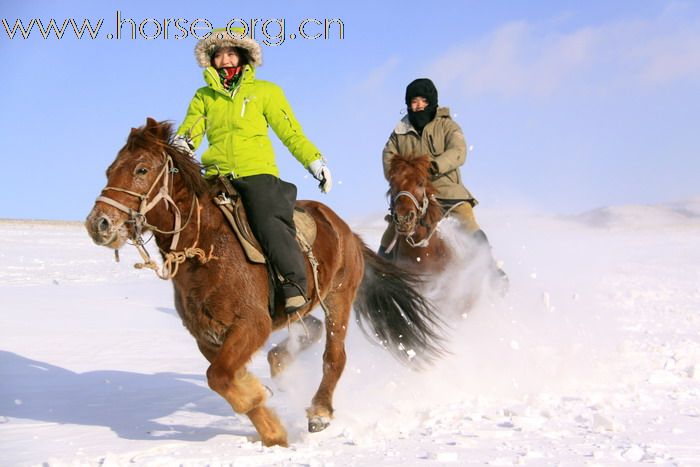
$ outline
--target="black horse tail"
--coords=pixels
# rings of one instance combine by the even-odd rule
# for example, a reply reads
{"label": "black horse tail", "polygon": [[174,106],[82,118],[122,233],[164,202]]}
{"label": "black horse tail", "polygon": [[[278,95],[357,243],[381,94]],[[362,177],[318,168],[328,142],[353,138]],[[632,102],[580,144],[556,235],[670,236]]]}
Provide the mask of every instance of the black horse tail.
{"label": "black horse tail", "polygon": [[354,308],[357,313],[357,321],[364,334],[372,341],[377,341],[395,357],[404,364],[415,369],[421,369],[445,353],[443,331],[444,322],[438,317],[432,304],[418,292],[418,288],[422,282],[421,277],[403,270],[392,263],[378,256],[358,238],[363,250],[364,264],[364,275],[354,302]]}

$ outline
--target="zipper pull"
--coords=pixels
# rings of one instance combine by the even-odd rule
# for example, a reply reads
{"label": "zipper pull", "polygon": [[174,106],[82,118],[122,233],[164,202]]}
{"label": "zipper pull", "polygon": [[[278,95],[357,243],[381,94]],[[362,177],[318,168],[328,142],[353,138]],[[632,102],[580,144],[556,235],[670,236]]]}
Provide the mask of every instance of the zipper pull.
{"label": "zipper pull", "polygon": [[240,116],[243,117],[244,117],[245,112],[246,108],[246,104],[248,103],[250,99],[246,97],[247,98],[244,98],[241,112]]}

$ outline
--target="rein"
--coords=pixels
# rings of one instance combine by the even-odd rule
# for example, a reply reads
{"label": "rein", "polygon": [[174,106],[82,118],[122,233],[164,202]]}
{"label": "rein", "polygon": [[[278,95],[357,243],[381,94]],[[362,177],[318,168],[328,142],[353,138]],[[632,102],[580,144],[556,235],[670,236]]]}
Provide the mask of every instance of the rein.
{"label": "rein", "polygon": [[437,230],[439,225],[449,214],[452,211],[458,206],[466,202],[464,201],[460,201],[452,206],[444,212],[439,221],[435,223],[433,227],[431,228],[427,237],[416,243],[411,236],[406,238],[407,243],[413,247],[418,247],[420,248],[428,246],[430,240]]}
{"label": "rein", "polygon": [[[172,188],[172,180],[170,175],[178,172],[170,155],[164,153],[164,166],[145,195],[121,188],[108,186],[104,188],[103,192],[108,190],[120,192],[136,197],[140,200],[139,209],[135,211],[127,206],[105,195],[99,196],[95,201],[105,203],[127,214],[130,218],[125,222],[134,223],[134,245],[144,261],[134,265],[137,269],[146,268],[152,269],[158,277],[165,280],[172,279],[177,273],[180,265],[190,258],[197,257],[202,264],[214,258],[212,245],[208,257],[202,249],[197,247],[201,225],[199,202],[197,196],[193,193],[193,199],[187,219],[182,226],[180,210],[170,195]],[[164,254],[164,260],[161,271],[144,246],[142,235],[144,230],[149,230],[159,233],[173,236],[170,247],[170,252]],[[170,231],[162,230],[148,223],[146,219],[146,214],[162,201],[166,204],[166,209],[172,206],[175,218],[174,229]],[[181,251],[176,251],[181,232],[190,224],[195,208],[197,213],[197,232],[193,246],[185,248]],[[150,199],[152,192],[162,179],[162,184],[154,198]]]}

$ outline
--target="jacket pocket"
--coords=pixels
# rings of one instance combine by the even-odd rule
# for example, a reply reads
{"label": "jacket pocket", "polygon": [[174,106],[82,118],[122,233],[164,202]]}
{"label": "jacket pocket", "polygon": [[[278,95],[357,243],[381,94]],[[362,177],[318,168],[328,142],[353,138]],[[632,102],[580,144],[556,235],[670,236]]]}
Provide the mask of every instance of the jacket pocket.
{"label": "jacket pocket", "polygon": [[435,138],[431,133],[428,137],[428,143],[430,152],[433,156],[437,156],[441,155],[444,151],[444,140],[441,138]]}
{"label": "jacket pocket", "polygon": [[296,133],[296,129],[293,124],[292,121],[285,110],[284,109],[280,109],[283,116],[283,119],[288,123],[285,123],[289,126],[289,130],[290,130],[294,133]]}

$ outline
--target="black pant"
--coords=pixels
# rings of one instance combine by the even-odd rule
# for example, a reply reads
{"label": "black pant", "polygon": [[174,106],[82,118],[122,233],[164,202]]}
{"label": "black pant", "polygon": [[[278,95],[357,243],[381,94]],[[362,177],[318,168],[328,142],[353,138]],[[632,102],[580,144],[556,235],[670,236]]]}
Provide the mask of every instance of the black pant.
{"label": "black pant", "polygon": [[269,262],[281,274],[285,281],[283,288],[285,298],[297,295],[306,295],[307,285],[306,271],[303,255],[296,241],[296,232],[293,220],[293,211],[297,193],[297,189],[295,185],[268,174],[263,174],[233,179],[232,183],[240,195],[246,212],[251,230],[259,242]]}

